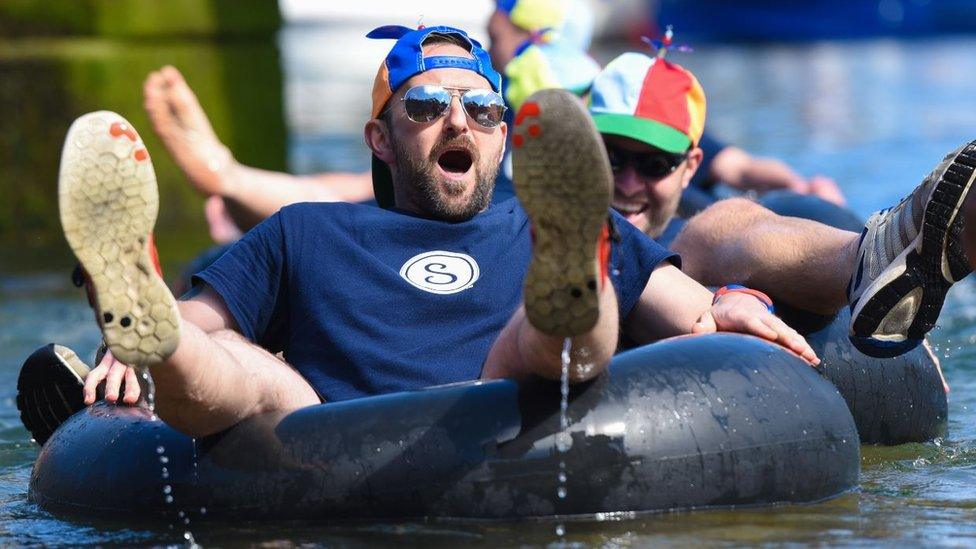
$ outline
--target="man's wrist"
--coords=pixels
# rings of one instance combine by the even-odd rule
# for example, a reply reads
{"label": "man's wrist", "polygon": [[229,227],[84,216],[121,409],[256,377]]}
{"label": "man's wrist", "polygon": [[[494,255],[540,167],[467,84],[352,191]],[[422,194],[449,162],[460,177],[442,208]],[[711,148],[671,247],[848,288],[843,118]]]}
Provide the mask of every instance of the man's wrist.
{"label": "man's wrist", "polygon": [[732,293],[741,293],[751,295],[763,303],[767,308],[770,313],[775,313],[775,308],[772,299],[766,294],[758,290],[752,289],[739,284],[730,284],[717,289],[713,298],[713,305],[723,296]]}

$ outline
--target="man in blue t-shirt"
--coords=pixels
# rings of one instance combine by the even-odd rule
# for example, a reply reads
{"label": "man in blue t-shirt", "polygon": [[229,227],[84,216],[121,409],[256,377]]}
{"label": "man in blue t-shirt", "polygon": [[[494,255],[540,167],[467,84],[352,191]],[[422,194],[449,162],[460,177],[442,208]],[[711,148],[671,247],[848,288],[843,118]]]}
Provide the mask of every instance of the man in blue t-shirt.
{"label": "man in blue t-shirt", "polygon": [[[720,329],[750,333],[781,343],[815,364],[819,361],[803,339],[769,311],[768,297],[742,287],[713,294],[677,269],[678,258],[614,214],[608,216],[613,181],[601,140],[580,102],[566,91],[551,90],[532,95],[515,116],[512,129],[504,125],[499,75],[492,69],[486,52],[463,31],[449,27],[411,29],[390,26],[374,30],[368,37],[397,39],[375,78],[372,118],[365,125],[365,139],[374,154],[374,184],[391,186],[396,206],[390,210],[340,203],[296,204],[270,216],[198,277],[194,290],[177,304],[149,263],[149,235],[156,205],[155,178],[139,136],[117,115],[103,111],[79,118],[66,138],[60,181],[61,211],[68,241],[92,281],[97,316],[110,352],[85,380],[86,400],[91,403],[100,380],[113,387],[132,372],[124,364],[150,367],[156,386],[156,412],[167,422],[193,437],[217,432],[253,414],[475,378],[560,377],[564,342],[571,340],[569,377],[573,382],[593,378],[606,368],[622,331],[639,344],[669,336]],[[490,206],[492,188],[508,131],[512,131],[519,199]]]}

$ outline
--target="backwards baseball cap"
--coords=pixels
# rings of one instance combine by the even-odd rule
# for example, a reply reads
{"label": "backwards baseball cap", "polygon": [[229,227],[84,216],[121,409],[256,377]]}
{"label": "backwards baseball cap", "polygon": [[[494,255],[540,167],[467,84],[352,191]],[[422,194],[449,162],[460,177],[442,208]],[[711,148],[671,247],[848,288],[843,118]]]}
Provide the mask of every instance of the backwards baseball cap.
{"label": "backwards baseball cap", "polygon": [[[501,76],[492,66],[487,52],[479,42],[469,37],[465,31],[449,26],[423,27],[416,29],[395,25],[377,27],[365,36],[372,39],[396,39],[396,42],[380,66],[374,82],[372,97],[373,101],[372,118],[378,117],[388,101],[400,86],[412,77],[425,71],[442,68],[453,68],[470,70],[484,77],[495,92],[501,93]],[[433,36],[457,36],[472,55],[472,58],[455,56],[424,56],[422,47]]]}
{"label": "backwards baseball cap", "polygon": [[595,79],[591,90],[589,111],[600,133],[625,136],[673,153],[682,153],[692,146],[697,146],[703,132],[706,110],[705,96],[702,88],[692,73],[676,64],[639,53],[624,53],[609,63]]}
{"label": "backwards baseball cap", "polygon": [[[494,92],[501,93],[501,76],[492,66],[487,51],[463,30],[448,26],[423,27],[416,29],[395,25],[377,27],[365,36],[372,39],[396,39],[395,43],[379,68],[374,81],[372,96],[372,118],[377,118],[398,88],[415,75],[434,69],[449,68],[470,70],[485,78]],[[374,155],[372,161],[372,175],[375,198],[380,207],[387,208],[393,206],[393,192],[392,177],[388,166]],[[423,47],[434,36],[456,36],[471,54],[472,58],[456,56],[424,56]]]}

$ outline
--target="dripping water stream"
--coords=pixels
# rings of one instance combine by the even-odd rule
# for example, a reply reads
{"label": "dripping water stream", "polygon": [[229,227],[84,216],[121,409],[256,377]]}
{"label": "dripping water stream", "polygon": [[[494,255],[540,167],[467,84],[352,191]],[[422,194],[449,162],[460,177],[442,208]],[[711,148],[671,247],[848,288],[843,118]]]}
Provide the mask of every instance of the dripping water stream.
{"label": "dripping water stream", "polygon": [[[156,448],[157,459],[160,465],[160,474],[163,482],[162,495],[167,506],[176,505],[172,486],[169,482],[170,473],[169,468],[169,458],[166,453],[165,445],[159,444]],[[146,397],[146,404],[151,414],[150,421],[160,421],[155,412],[155,385],[147,367],[141,371],[142,388]],[[183,539],[186,546],[195,549],[201,547],[196,542],[193,534],[190,529],[190,516],[185,510],[180,510],[177,515],[182,522],[183,534]],[[170,529],[175,528],[171,522]],[[194,452],[194,468],[195,466],[195,456]],[[206,512],[201,508],[201,513]],[[160,435],[156,435],[158,441]]]}
{"label": "dripping water stream", "polygon": [[[568,416],[569,378],[569,369],[571,358],[572,342],[571,338],[565,338],[561,355],[560,402],[560,428],[556,438],[556,446],[560,456],[556,495],[558,499],[563,500],[568,496],[567,483],[568,477],[566,471],[565,459],[563,455],[569,450],[572,444],[571,436],[568,431],[569,423]],[[558,523],[555,532],[561,539],[565,534],[565,527],[564,523]]]}

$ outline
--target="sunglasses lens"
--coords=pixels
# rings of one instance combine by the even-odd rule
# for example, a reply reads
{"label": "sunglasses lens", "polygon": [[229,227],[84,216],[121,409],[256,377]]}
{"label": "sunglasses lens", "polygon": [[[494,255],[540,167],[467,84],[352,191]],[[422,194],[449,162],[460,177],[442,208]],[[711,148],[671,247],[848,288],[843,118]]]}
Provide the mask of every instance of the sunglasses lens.
{"label": "sunglasses lens", "polygon": [[680,161],[676,163],[673,158],[657,154],[652,154],[648,155],[640,155],[635,158],[635,169],[639,175],[645,178],[656,179],[664,177],[670,174],[675,168]]}
{"label": "sunglasses lens", "polygon": [[620,172],[626,169],[626,168],[629,163],[630,157],[613,147],[608,146],[606,148],[610,165],[613,172]]}
{"label": "sunglasses lens", "polygon": [[501,96],[493,91],[484,89],[473,89],[464,93],[462,97],[462,102],[465,110],[470,117],[479,124],[486,127],[493,127],[497,126],[502,122],[506,107]]}
{"label": "sunglasses lens", "polygon": [[407,116],[415,122],[422,123],[430,122],[440,116],[449,107],[451,100],[451,95],[446,89],[436,86],[425,85],[414,87],[407,91],[403,98],[403,103]]}
{"label": "sunglasses lens", "polygon": [[670,175],[684,159],[684,155],[651,152],[647,153],[637,153],[619,149],[613,146],[607,146],[606,148],[611,169],[616,173],[622,172],[632,165],[637,175],[645,179],[659,179]]}

